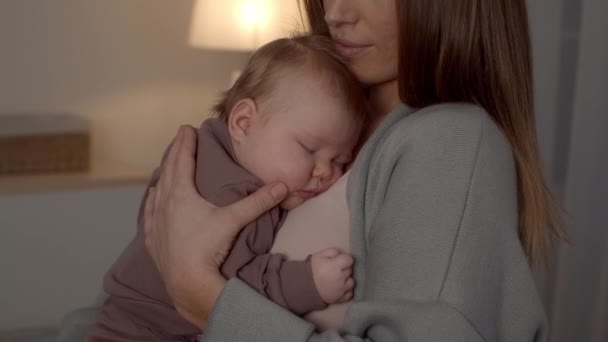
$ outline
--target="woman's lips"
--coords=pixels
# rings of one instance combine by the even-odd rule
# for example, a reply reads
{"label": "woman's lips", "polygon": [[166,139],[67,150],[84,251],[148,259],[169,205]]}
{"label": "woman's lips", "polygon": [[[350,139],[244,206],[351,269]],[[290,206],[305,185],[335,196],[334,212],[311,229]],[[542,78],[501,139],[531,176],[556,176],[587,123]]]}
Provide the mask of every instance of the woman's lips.
{"label": "woman's lips", "polygon": [[336,48],[339,53],[348,58],[352,58],[357,57],[361,55],[367,51],[372,45],[367,45],[354,43],[349,41],[337,38],[333,38]]}

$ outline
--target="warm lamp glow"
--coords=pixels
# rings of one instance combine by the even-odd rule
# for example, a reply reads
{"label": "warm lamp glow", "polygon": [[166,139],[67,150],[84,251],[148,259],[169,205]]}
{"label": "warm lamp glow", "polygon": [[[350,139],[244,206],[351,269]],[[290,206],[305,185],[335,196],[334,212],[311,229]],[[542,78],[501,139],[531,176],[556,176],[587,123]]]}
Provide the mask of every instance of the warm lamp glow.
{"label": "warm lamp glow", "polygon": [[251,51],[272,40],[288,36],[294,32],[301,32],[303,29],[297,0],[196,0],[193,12],[189,41],[192,46],[211,49]]}

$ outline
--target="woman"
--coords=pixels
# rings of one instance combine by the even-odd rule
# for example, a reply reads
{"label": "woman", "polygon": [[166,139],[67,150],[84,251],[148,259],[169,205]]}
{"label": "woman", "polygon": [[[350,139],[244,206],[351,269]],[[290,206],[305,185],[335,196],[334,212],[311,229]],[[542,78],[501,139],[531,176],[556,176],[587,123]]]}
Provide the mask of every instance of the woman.
{"label": "woman", "polygon": [[364,145],[352,167],[348,184],[348,201],[350,212],[350,246],[356,262],[354,273],[357,284],[354,301],[345,318],[342,337],[335,329],[315,334],[313,325],[278,307],[236,279],[224,280],[218,270],[238,229],[285,197],[286,188],[281,184],[271,184],[245,200],[225,208],[215,208],[197,195],[193,184],[195,136],[191,128],[181,128],[163,168],[160,181],[147,198],[145,220],[147,246],[160,271],[179,312],[190,321],[205,328],[205,341],[365,341],[544,341],[547,331],[545,316],[531,276],[530,265],[544,262],[553,236],[563,236],[551,197],[540,169],[533,113],[529,41],[525,0],[309,0],[304,2],[313,33],[330,35],[360,81],[367,86],[374,117]]}

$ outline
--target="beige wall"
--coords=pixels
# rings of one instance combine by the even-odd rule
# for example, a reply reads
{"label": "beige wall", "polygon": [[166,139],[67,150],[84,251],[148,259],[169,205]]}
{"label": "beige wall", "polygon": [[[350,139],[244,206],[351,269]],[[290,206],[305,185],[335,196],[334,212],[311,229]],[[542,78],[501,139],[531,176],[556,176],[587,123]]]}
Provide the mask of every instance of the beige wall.
{"label": "beige wall", "polygon": [[72,192],[63,192],[0,198],[0,341],[4,331],[57,326],[66,313],[89,304],[100,293],[103,274],[134,235],[137,211],[143,188],[143,184]]}
{"label": "beige wall", "polygon": [[[246,60],[246,54],[203,51],[189,47],[187,41],[192,0],[0,0],[0,114],[36,112],[70,112],[88,117],[91,121],[94,156],[117,160],[146,168],[155,166],[164,148],[181,123],[199,124],[218,93],[228,82],[232,69],[240,67]],[[90,303],[100,288],[102,274],[132,236],[135,228],[135,217],[143,185],[8,197],[0,197],[0,330],[57,325],[66,312]]]}
{"label": "beige wall", "polygon": [[68,112],[86,116],[92,122],[93,148],[96,157],[109,158],[147,167],[155,165],[164,147],[181,123],[199,124],[219,92],[228,82],[231,70],[242,65],[246,59],[246,54],[206,51],[189,47],[187,43],[192,0],[169,1],[165,0],[1,0],[0,8],[0,114],[14,112]]}

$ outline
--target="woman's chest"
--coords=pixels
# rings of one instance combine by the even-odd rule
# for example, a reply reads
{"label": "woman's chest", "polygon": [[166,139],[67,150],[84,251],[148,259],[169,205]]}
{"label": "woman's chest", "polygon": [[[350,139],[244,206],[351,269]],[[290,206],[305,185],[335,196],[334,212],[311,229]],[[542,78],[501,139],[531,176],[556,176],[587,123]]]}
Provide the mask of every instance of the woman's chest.
{"label": "woman's chest", "polygon": [[[349,173],[346,174],[326,192],[306,202],[289,213],[283,225],[277,235],[271,252],[284,254],[290,259],[301,260],[314,253],[329,247],[336,247],[346,253],[350,253],[350,217],[346,197],[346,188]],[[342,330],[345,314],[351,303],[334,304],[323,310],[310,313],[304,318],[317,326],[319,330],[335,329]]]}
{"label": "woman's chest", "polygon": [[305,259],[308,255],[330,247],[336,247],[345,252],[350,253],[350,216],[346,199],[346,187],[349,173],[347,173],[326,192],[306,202],[297,208],[289,212],[285,221],[278,233],[271,251],[284,254],[290,259]]}

